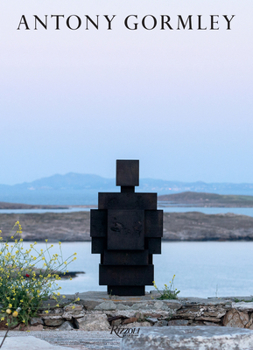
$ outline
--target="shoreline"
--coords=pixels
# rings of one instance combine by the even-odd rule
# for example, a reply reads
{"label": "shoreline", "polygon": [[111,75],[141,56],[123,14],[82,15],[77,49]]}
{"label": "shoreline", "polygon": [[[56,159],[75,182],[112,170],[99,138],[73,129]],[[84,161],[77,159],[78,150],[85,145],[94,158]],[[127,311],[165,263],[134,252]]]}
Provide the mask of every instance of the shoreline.
{"label": "shoreline", "polygon": [[[253,241],[253,217],[243,215],[227,214],[205,214],[198,212],[170,213],[168,212],[163,215],[164,220],[163,231],[163,241],[169,242],[184,241]],[[22,214],[0,214],[0,225],[1,235],[4,241],[15,232],[10,232],[15,223],[19,221],[22,227],[22,237],[24,241],[38,241],[43,242],[46,238],[50,242],[62,241],[63,242],[86,242],[90,241],[90,213],[87,211],[80,211],[76,212],[64,213]]]}

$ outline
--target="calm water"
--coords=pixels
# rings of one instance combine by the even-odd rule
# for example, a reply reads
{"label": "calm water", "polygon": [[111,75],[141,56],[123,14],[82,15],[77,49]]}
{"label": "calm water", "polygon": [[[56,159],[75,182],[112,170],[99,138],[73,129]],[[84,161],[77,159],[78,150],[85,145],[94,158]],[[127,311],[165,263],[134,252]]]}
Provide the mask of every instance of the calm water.
{"label": "calm water", "polygon": [[[162,207],[157,209],[163,209],[165,213],[166,212],[190,212],[194,211],[201,212],[205,214],[214,214],[231,213],[243,215],[252,216],[253,218],[253,208],[216,208],[190,207]],[[39,214],[48,212],[59,213],[66,213],[82,211],[88,211],[91,209],[87,208],[72,208],[68,209],[50,209],[52,210],[44,209],[11,209],[3,210],[5,209],[0,209],[0,214],[20,214],[35,213],[39,213]]]}
{"label": "calm water", "polygon": [[200,212],[206,214],[216,214],[235,213],[233,214],[252,216],[253,218],[253,208],[219,208],[213,207],[213,208],[193,207],[167,207],[165,208],[160,208],[158,209],[163,209],[164,212],[180,212],[178,213],[185,212],[191,212],[195,211],[196,212]]}
{"label": "calm water", "polygon": [[[164,242],[162,245],[162,255],[154,255],[155,273],[155,281],[160,289],[165,283],[168,284],[174,274],[176,275],[175,282],[175,287],[181,291],[180,296],[212,297],[213,296],[246,296],[253,295],[253,242],[171,242],[173,243]],[[92,290],[106,290],[106,286],[98,286],[98,268],[100,255],[91,254],[91,246],[89,242],[77,243],[62,243],[62,252],[65,259],[74,252],[77,252],[77,260],[73,262],[69,265],[69,271],[85,271],[86,273],[75,278],[71,281],[59,281],[59,284],[62,288],[62,293],[69,293],[82,292]],[[56,243],[51,251],[55,253],[59,253],[59,247]],[[37,243],[37,249],[45,248],[45,243]],[[24,248],[29,247],[30,244],[26,242]],[[146,287],[146,291],[152,289],[152,287]]]}
{"label": "calm water", "polygon": [[27,214],[31,213],[36,214],[41,214],[50,212],[51,213],[67,213],[84,211],[88,211],[91,209],[87,208],[77,208],[73,207],[75,208],[63,209],[0,209],[0,214]]}

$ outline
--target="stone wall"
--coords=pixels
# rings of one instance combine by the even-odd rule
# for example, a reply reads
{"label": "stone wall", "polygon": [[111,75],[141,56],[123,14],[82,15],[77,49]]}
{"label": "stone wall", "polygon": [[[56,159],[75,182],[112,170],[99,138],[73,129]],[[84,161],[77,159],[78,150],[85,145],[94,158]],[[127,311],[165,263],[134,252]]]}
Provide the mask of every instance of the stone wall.
{"label": "stone wall", "polygon": [[[142,297],[123,297],[109,296],[104,292],[88,292],[86,293],[78,293],[74,295],[68,295],[61,299],[57,308],[55,300],[52,299],[45,301],[38,317],[31,320],[31,325],[30,329],[51,329],[56,328],[60,330],[65,330],[78,329],[88,331],[95,331],[109,330],[111,326],[132,327],[151,326],[161,327],[172,326],[226,326],[253,329],[253,304],[252,297],[234,298],[210,298],[206,299],[196,298],[180,298],[176,300],[157,300],[158,295],[149,293]],[[77,302],[72,302],[78,297],[80,300]]]}

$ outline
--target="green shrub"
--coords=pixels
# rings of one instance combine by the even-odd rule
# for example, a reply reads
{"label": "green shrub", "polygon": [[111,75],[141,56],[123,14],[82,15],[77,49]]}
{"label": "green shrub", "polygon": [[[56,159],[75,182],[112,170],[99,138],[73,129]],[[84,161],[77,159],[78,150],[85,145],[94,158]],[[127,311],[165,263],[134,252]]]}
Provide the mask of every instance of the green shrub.
{"label": "green shrub", "polygon": [[63,260],[61,248],[61,242],[59,242],[59,254],[52,255],[50,251],[53,245],[48,245],[46,239],[46,249],[36,250],[36,242],[30,245],[30,249],[23,248],[23,239],[21,238],[22,228],[19,222],[17,221],[10,233],[16,230],[15,234],[11,235],[9,241],[3,242],[0,236],[0,244],[0,320],[5,322],[6,327],[12,327],[20,323],[27,325],[30,318],[36,316],[44,300],[48,300],[52,293],[55,300],[60,296],[60,288],[56,282],[61,279],[58,274],[60,272],[64,274],[69,263],[76,259],[76,253],[71,256],[66,260]]}
{"label": "green shrub", "polygon": [[154,287],[160,295],[157,299],[159,300],[170,299],[177,299],[177,295],[181,292],[175,288],[174,289],[174,284],[175,274],[170,282],[169,281],[170,285],[169,286],[166,284],[164,284],[164,288],[165,287],[162,291],[159,290],[154,281],[153,282]]}

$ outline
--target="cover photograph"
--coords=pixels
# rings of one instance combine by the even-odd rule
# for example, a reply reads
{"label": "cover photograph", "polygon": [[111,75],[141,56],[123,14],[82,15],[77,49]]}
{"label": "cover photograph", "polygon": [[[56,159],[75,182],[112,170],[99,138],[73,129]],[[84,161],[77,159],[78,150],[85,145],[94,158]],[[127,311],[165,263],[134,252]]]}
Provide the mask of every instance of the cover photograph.
{"label": "cover photograph", "polygon": [[25,250],[36,241],[40,250],[47,244],[61,242],[63,256],[78,255],[69,268],[74,283],[59,281],[64,293],[95,291],[125,293],[121,280],[129,279],[129,293],[144,293],[154,288],[154,283],[159,288],[174,282],[182,297],[191,296],[201,297],[235,295],[252,295],[253,185],[252,151],[253,147],[253,41],[252,0],[103,0],[10,0],[0,2],[0,235],[5,243],[14,224],[21,233]]}

